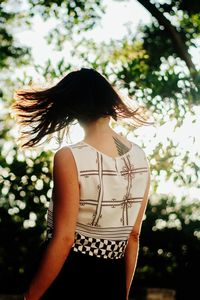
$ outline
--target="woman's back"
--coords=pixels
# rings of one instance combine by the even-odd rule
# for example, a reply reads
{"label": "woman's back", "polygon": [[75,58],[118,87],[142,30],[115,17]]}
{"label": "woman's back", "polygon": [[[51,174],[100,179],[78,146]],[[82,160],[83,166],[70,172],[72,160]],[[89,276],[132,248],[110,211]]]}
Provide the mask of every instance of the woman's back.
{"label": "woman's back", "polygon": [[92,146],[99,151],[104,154],[111,157],[116,157],[124,154],[129,151],[129,150],[132,146],[129,140],[128,140],[124,137],[118,134],[114,133],[114,134],[104,137],[100,137],[96,136],[89,139],[84,139],[83,141],[88,144]]}
{"label": "woman's back", "polygon": [[[112,136],[107,135],[107,138],[97,144],[97,139],[84,140],[69,146],[71,150],[76,163],[80,188],[80,203],[79,212],[77,220],[76,234],[92,238],[105,239],[115,241],[122,241],[126,242],[137,218],[138,213],[142,202],[148,181],[148,163],[144,151],[136,144],[116,135],[114,140]],[[53,227],[52,221],[53,205],[51,201],[48,214],[48,234],[50,238]],[[119,156],[119,151],[115,143],[117,137],[119,146],[121,150]],[[110,144],[106,144],[109,140]]]}

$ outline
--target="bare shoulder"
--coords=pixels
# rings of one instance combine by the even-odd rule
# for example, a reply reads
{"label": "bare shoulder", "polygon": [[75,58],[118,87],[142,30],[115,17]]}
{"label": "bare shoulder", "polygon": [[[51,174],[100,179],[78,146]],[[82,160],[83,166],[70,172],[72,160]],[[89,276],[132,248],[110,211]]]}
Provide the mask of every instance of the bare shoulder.
{"label": "bare shoulder", "polygon": [[53,177],[55,185],[56,186],[61,186],[62,182],[65,182],[65,186],[67,189],[67,182],[69,183],[71,187],[75,184],[78,183],[78,172],[76,164],[71,150],[69,146],[65,146],[56,151],[55,155],[54,153],[53,166]]}
{"label": "bare shoulder", "polygon": [[53,159],[54,167],[55,168],[59,167],[59,168],[67,170],[76,169],[76,166],[74,158],[71,150],[70,147],[66,146],[64,146],[55,152]]}
{"label": "bare shoulder", "polygon": [[63,147],[56,151],[56,153],[54,155],[55,158],[63,158],[69,156],[67,157],[71,157],[72,156],[70,148],[67,146],[63,146]]}

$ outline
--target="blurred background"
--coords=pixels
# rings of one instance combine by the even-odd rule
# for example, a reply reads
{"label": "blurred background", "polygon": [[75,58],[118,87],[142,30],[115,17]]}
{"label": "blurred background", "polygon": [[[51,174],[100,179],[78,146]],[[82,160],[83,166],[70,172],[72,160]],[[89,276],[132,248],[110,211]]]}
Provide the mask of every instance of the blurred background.
{"label": "blurred background", "polygon": [[[10,108],[14,100],[14,92],[18,89],[31,86],[48,87],[57,82],[70,71],[84,67],[95,68],[109,79],[120,91],[124,96],[139,104],[147,107],[154,124],[133,130],[126,124],[112,124],[116,131],[122,133],[143,147],[149,160],[152,177],[150,198],[142,228],[138,263],[129,298],[136,300],[199,300],[198,285],[198,275],[200,268],[200,138],[200,84],[200,1],[158,0],[116,0],[98,1],[93,0],[79,1],[9,0],[0,2],[0,295],[19,295],[24,292],[30,262],[34,257],[45,236],[47,210],[52,191],[52,164],[53,156],[58,147],[56,139],[32,149],[21,150],[17,142],[19,130]],[[70,139],[63,139],[63,144],[73,143],[82,139],[83,135],[82,129],[75,123],[72,127]]]}

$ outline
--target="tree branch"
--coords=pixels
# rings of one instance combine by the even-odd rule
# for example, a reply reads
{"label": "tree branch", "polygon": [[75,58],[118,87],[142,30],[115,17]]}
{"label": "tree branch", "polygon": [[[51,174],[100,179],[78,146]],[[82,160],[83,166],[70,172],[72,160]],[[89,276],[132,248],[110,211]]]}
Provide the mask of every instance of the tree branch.
{"label": "tree branch", "polygon": [[164,15],[148,0],[137,0],[140,4],[144,6],[151,14],[152,16],[156,18],[160,25],[163,25],[165,29],[169,35],[171,39],[174,44],[174,46],[179,57],[184,60],[186,64],[190,71],[192,71],[196,70],[195,66],[192,61],[191,57],[188,51],[188,49],[179,33],[176,29]]}

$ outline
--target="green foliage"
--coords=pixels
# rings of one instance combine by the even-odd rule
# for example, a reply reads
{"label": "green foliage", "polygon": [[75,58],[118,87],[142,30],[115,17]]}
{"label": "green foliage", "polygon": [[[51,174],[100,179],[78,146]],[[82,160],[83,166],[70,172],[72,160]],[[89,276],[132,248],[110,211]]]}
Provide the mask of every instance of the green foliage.
{"label": "green foliage", "polygon": [[16,17],[15,13],[6,12],[4,8],[3,7],[3,3],[1,3],[0,6],[0,69],[8,67],[11,67],[11,63],[13,59],[14,60],[16,65],[17,64],[24,64],[28,62],[28,59],[30,55],[30,52],[28,48],[23,48],[17,45],[16,44],[12,34],[8,28],[8,25],[12,22],[13,22]]}
{"label": "green foliage", "polygon": [[[159,124],[163,124],[169,119],[177,119],[177,126],[181,125],[184,119],[185,114],[188,109],[192,112],[194,106],[199,104],[199,76],[198,71],[193,78],[182,60],[178,57],[168,56],[167,59],[163,57],[162,53],[159,57],[159,65],[152,67],[152,56],[144,47],[144,43],[129,35],[121,40],[117,41],[106,42],[94,46],[92,42],[83,40],[75,46],[76,52],[79,56],[83,64],[87,64],[96,67],[108,77],[112,76],[112,80],[118,87],[127,91],[129,95],[138,103],[143,104],[151,110],[156,120]],[[91,54],[89,57],[87,51]]]}
{"label": "green foliage", "polygon": [[56,69],[52,64],[52,62],[49,58],[47,61],[45,65],[45,67],[43,67],[39,65],[35,65],[35,68],[38,73],[39,74],[43,76],[48,82],[51,82],[53,79],[62,77],[67,73],[71,71],[71,65],[69,64],[66,65],[64,61],[64,58],[62,58],[57,64]]}
{"label": "green foliage", "polygon": [[3,271],[0,276],[1,286],[1,293],[21,293],[26,280],[28,266],[31,260],[37,252],[38,246],[44,239],[45,235],[46,221],[45,221],[49,198],[51,197],[52,179],[52,163],[51,159],[52,153],[43,151],[39,153],[28,151],[21,151],[14,146],[12,140],[8,140],[8,131],[7,134],[7,140],[1,140],[0,155],[0,188],[1,192],[0,207],[0,232],[1,236],[0,257],[0,267]]}
{"label": "green foliage", "polygon": [[[188,112],[194,113],[195,107],[199,105],[199,70],[188,69],[187,64],[174,45],[170,35],[159,23],[154,17],[151,24],[141,25],[136,33],[131,32],[119,41],[112,40],[107,43],[98,43],[83,37],[76,41],[72,38],[84,31],[92,29],[99,21],[105,10],[101,1],[53,1],[27,0],[28,8],[23,14],[13,13],[6,9],[7,1],[2,1],[0,5],[0,66],[2,77],[5,68],[10,67],[24,65],[30,55],[30,50],[17,45],[12,32],[12,26],[19,18],[21,24],[31,24],[30,18],[39,14],[46,20],[52,18],[57,22],[55,28],[48,34],[47,41],[54,44],[57,50],[61,51],[68,39],[72,42],[71,56],[79,59],[81,66],[92,66],[109,78],[116,86],[125,91],[139,104],[145,104],[153,116],[159,126],[164,124],[173,119],[177,128],[183,123]],[[12,102],[14,89],[33,83],[32,76],[26,71],[23,79],[17,78],[14,82],[7,75],[1,88],[0,153],[0,232],[2,239],[0,247],[0,267],[2,271],[0,277],[1,286],[0,292],[9,293],[19,293],[23,291],[28,271],[28,264],[32,260],[45,236],[47,206],[51,196],[52,182],[52,151],[37,150],[21,151],[17,146],[15,140],[15,124],[9,113],[9,106]],[[197,257],[200,249],[199,216],[199,204],[192,195],[177,200],[172,189],[166,196],[157,192],[161,179],[170,180],[174,183],[174,187],[185,187],[186,189],[199,188],[198,178],[200,174],[199,153],[190,153],[184,149],[180,150],[179,144],[170,138],[170,132],[165,143],[158,141],[149,156],[152,175],[152,193],[142,230],[139,260],[133,289],[138,286],[172,287],[180,290],[180,283],[177,278],[182,279],[192,258]],[[184,43],[184,51],[188,53],[188,47],[196,45],[196,39],[199,35],[199,4],[195,1],[181,1],[173,0],[167,3],[156,1],[156,7],[170,22],[181,38]],[[44,66],[38,65],[34,66],[38,74],[47,83],[56,81],[75,67],[63,57],[56,65],[48,58]],[[131,133],[128,124],[123,124],[127,134]],[[190,270],[190,274],[197,270],[197,266],[193,265]],[[142,141],[144,148],[148,145],[147,141]],[[33,66],[30,59],[28,65]],[[136,131],[133,136],[138,136]],[[193,146],[195,141],[190,141]]]}
{"label": "green foliage", "polygon": [[55,26],[49,33],[47,37],[47,42],[50,44],[54,43],[56,50],[62,50],[63,43],[69,40],[73,40],[73,35],[77,35],[82,32],[90,30],[97,25],[100,19],[105,11],[105,7],[101,3],[101,1],[92,0],[86,1],[81,0],[69,1],[62,1],[64,0],[57,1],[53,1],[29,0],[30,6],[30,16],[33,16],[38,13],[46,20],[50,18],[56,18],[59,24]]}
{"label": "green foliage", "polygon": [[[190,287],[191,289],[191,280],[193,280],[193,275],[198,271],[199,263],[191,264],[192,260],[198,257],[200,249],[200,221],[199,217],[200,213],[200,206],[199,201],[197,201],[190,203],[183,197],[179,203],[173,195],[172,197],[161,195],[152,195],[146,211],[146,218],[143,223],[142,232],[140,240],[140,249],[138,266],[134,281],[136,286],[146,286],[166,288],[173,288],[177,290],[177,294],[182,297],[184,292]],[[183,287],[183,282],[187,284],[187,286]],[[132,292],[134,295],[134,288]]]}

